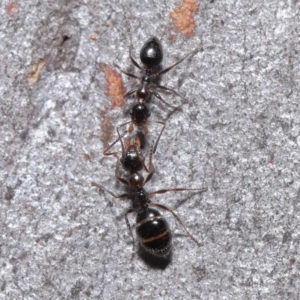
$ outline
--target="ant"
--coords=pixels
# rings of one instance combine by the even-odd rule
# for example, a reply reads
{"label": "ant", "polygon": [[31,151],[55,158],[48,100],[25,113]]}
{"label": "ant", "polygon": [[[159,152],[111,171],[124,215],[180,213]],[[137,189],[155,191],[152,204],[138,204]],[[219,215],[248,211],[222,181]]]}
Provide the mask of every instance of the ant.
{"label": "ant", "polygon": [[131,226],[128,219],[128,215],[131,213],[136,213],[136,232],[140,245],[149,253],[155,256],[163,257],[167,257],[170,255],[172,238],[170,229],[168,223],[159,212],[159,211],[149,206],[158,208],[170,212],[183,228],[191,239],[200,247],[201,245],[189,232],[181,220],[174,211],[164,205],[152,202],[149,197],[150,195],[161,194],[172,191],[196,191],[203,192],[207,191],[207,187],[200,189],[174,188],[170,189],[164,189],[147,193],[144,188],[144,186],[151,178],[154,172],[155,171],[151,171],[145,180],[141,174],[135,173],[131,175],[127,182],[124,178],[120,181],[131,188],[134,192],[117,195],[107,189],[101,185],[92,182],[92,186],[96,187],[100,190],[104,190],[115,198],[119,199],[126,198],[130,198],[132,201],[132,207],[125,212],[125,220],[129,231],[133,241],[133,254],[135,251],[135,244]]}
{"label": "ant", "polygon": [[145,103],[149,99],[152,94],[166,105],[171,107],[175,109],[181,109],[172,105],[165,101],[154,89],[160,89],[168,91],[173,93],[178,96],[182,99],[187,102],[187,99],[173,89],[157,84],[157,79],[163,74],[168,72],[183,61],[189,56],[199,51],[198,48],[194,50],[172,65],[162,70],[155,72],[160,65],[163,59],[163,52],[162,47],[159,41],[156,37],[151,37],[143,46],[140,52],[140,60],[144,66],[142,68],[133,57],[131,53],[132,49],[131,45],[130,50],[129,56],[134,66],[141,70],[143,74],[139,77],[131,73],[122,70],[120,71],[130,77],[140,80],[140,85],[138,88],[131,90],[124,95],[127,97],[135,93],[136,93],[137,97],[139,103]]}
{"label": "ant", "polygon": [[[129,132],[133,132],[133,125],[143,129],[146,134],[148,132],[147,125],[147,121],[151,114],[146,104],[152,95],[153,95],[166,105],[176,110],[182,110],[180,107],[174,106],[165,101],[155,90],[158,89],[168,91],[178,96],[186,102],[189,101],[173,89],[158,84],[157,82],[160,76],[161,75],[166,73],[179,64],[189,56],[199,51],[198,48],[193,51],[172,65],[162,70],[156,72],[160,65],[163,59],[163,52],[162,47],[159,41],[156,37],[151,37],[143,46],[140,52],[140,59],[144,67],[141,67],[131,54],[132,46],[130,46],[129,53],[130,60],[132,61],[133,65],[142,71],[142,76],[140,77],[122,70],[119,66],[115,64],[121,71],[121,72],[130,77],[140,80],[140,84],[138,88],[132,89],[123,96],[128,97],[135,93],[137,98],[137,104],[134,104],[130,111],[131,121],[125,123],[120,125],[119,128],[128,124],[130,124],[129,128]],[[165,126],[165,122],[159,122],[155,121],[155,123],[159,123]]]}

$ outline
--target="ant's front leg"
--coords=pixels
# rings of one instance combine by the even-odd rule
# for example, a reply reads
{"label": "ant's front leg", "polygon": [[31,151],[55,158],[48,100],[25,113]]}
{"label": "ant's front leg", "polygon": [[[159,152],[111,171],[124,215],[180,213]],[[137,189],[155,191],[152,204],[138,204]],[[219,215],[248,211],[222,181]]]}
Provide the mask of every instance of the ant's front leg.
{"label": "ant's front leg", "polygon": [[91,185],[96,187],[100,190],[103,190],[108,193],[115,198],[119,199],[124,198],[129,198],[133,195],[131,195],[127,193],[121,194],[122,195],[117,195],[112,192],[108,190],[103,186],[94,182],[92,182]]}
{"label": "ant's front leg", "polygon": [[[104,150],[103,155],[108,156],[112,155],[116,155],[120,153],[119,151],[115,152],[107,152],[120,140],[122,144],[122,139],[125,135],[127,132],[127,130],[125,130],[121,135],[118,130],[119,128],[118,126],[117,130],[118,134],[118,137],[108,148]],[[123,152],[123,146],[122,148],[122,154]]]}
{"label": "ant's front leg", "polygon": [[166,87],[167,86],[156,85],[155,88],[161,89],[167,91],[168,91],[176,95],[182,99],[182,101],[183,99],[185,103],[190,103],[189,100],[184,97],[179,93],[173,89]]}
{"label": "ant's front leg", "polygon": [[133,245],[132,254],[132,258],[134,257],[135,251],[135,241],[132,231],[131,226],[128,219],[128,214],[135,212],[136,211],[132,208],[131,208],[127,210],[124,215],[126,224],[131,236]]}
{"label": "ant's front leg", "polygon": [[181,220],[175,212],[169,208],[163,205],[155,203],[152,203],[149,205],[154,206],[167,211],[171,213],[173,216],[179,223],[184,229],[190,238],[200,247],[203,245],[195,238],[193,236],[187,229]]}
{"label": "ant's front leg", "polygon": [[151,89],[150,88],[150,92],[157,98],[166,105],[174,109],[175,110],[183,111],[182,110],[182,108],[181,107],[177,107],[170,104],[165,101],[160,95],[160,94]]}
{"label": "ant's front leg", "polygon": [[132,52],[132,45],[130,45],[129,51],[129,55],[130,59],[135,67],[136,67],[141,70],[142,68],[134,58],[133,59]]}
{"label": "ant's front leg", "polygon": [[119,169],[120,171],[120,162],[118,159],[115,172],[115,176],[117,180],[118,180],[125,185],[128,186],[130,185],[128,181],[125,179],[121,177],[120,173]]}

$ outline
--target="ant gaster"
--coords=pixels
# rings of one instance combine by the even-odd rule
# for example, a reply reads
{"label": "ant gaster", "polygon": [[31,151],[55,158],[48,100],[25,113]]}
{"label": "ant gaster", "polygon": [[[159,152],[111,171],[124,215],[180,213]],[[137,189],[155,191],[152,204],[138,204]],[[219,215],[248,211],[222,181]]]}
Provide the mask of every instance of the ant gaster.
{"label": "ant gaster", "polygon": [[150,172],[145,181],[141,174],[135,173],[131,175],[128,181],[124,180],[120,181],[132,188],[133,192],[117,195],[100,185],[93,182],[92,185],[107,192],[115,198],[130,198],[132,201],[132,207],[125,212],[125,220],[131,236],[133,240],[133,253],[135,247],[134,238],[128,218],[128,214],[132,213],[136,213],[136,234],[140,244],[145,250],[153,255],[165,257],[169,255],[171,250],[171,242],[172,238],[168,223],[166,221],[158,211],[150,206],[169,211],[183,228],[191,239],[199,246],[201,245],[189,232],[179,217],[169,208],[160,204],[151,202],[149,195],[160,194],[172,191],[196,191],[203,192],[207,191],[207,188],[197,189],[178,188],[168,189],[164,189],[153,192],[147,193],[144,188],[144,185],[149,181],[153,174],[154,171]]}

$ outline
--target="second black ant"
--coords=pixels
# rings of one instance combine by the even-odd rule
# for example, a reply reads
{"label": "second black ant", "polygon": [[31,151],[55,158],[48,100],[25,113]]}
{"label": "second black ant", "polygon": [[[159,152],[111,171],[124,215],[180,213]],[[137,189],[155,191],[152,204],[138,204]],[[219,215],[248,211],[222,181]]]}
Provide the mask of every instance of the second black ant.
{"label": "second black ant", "polygon": [[170,212],[183,228],[191,239],[200,247],[201,245],[189,232],[175,212],[166,206],[152,202],[149,197],[150,195],[161,194],[172,191],[194,191],[203,192],[207,191],[207,188],[197,189],[178,188],[164,189],[148,193],[144,190],[144,185],[149,181],[153,174],[152,170],[145,180],[141,174],[137,173],[131,174],[131,175],[128,181],[122,178],[120,181],[131,188],[132,192],[117,195],[100,185],[93,182],[92,185],[107,192],[115,198],[119,199],[128,198],[132,200],[132,206],[125,213],[125,219],[128,229],[133,240],[133,254],[135,247],[134,238],[128,218],[129,213],[136,213],[136,234],[140,244],[146,251],[155,256],[166,257],[170,254],[171,248],[171,242],[172,238],[168,223],[166,221],[158,211],[150,206],[155,207]]}
{"label": "second black ant", "polygon": [[141,67],[133,57],[131,53],[131,46],[130,49],[130,58],[134,66],[142,71],[142,75],[143,76],[139,77],[134,74],[121,70],[125,74],[128,76],[139,80],[140,84],[138,88],[131,90],[125,94],[125,97],[129,96],[136,93],[138,103],[144,103],[148,101],[151,95],[153,95],[165,104],[175,109],[179,109],[181,108],[172,105],[165,101],[155,90],[159,89],[171,92],[178,96],[182,99],[187,102],[187,100],[175,90],[158,84],[157,81],[160,76],[168,72],[172,69],[179,64],[189,56],[199,51],[199,49],[196,49],[172,65],[162,70],[156,72],[161,63],[163,59],[163,52],[162,47],[159,41],[156,37],[151,37],[143,46],[140,52],[140,59],[144,67]]}

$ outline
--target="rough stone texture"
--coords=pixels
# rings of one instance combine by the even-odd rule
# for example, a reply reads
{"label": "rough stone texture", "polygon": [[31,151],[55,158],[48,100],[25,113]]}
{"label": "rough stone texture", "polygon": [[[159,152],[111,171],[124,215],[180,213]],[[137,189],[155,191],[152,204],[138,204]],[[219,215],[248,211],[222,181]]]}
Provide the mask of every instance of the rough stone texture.
{"label": "rough stone texture", "polygon": [[[289,1],[201,1],[199,10],[195,17],[197,27],[194,35],[187,38],[173,29],[169,14],[181,2],[175,1],[47,1],[28,0],[15,2],[2,1],[0,28],[0,97],[1,101],[0,132],[0,195],[0,288],[1,299],[263,299],[299,299],[300,200],[299,163],[300,127],[299,94],[300,84],[299,1]],[[109,135],[103,123],[106,117],[115,126],[128,120],[128,106],[112,110],[111,101],[105,94],[106,83],[102,65],[118,63],[123,69],[134,71],[127,55],[131,38],[136,59],[144,42],[153,34],[160,39],[164,50],[164,66],[168,66],[195,48],[204,47],[201,51],[164,76],[163,82],[186,96],[191,102],[182,106],[183,112],[173,112],[155,98],[150,105],[153,119],[166,120],[167,126],[154,159],[157,172],[147,187],[148,191],[170,187],[210,187],[202,196],[186,193],[170,193],[153,197],[158,202],[174,208],[192,234],[204,244],[199,249],[168,213],[164,213],[174,233],[174,251],[172,261],[166,269],[153,268],[137,255],[131,260],[132,243],[122,216],[131,202],[118,200],[91,187],[91,181],[101,183],[117,194],[124,192],[122,185],[115,182],[114,173],[116,161],[114,157],[103,158],[102,154]],[[43,59],[47,61],[39,81],[29,87],[26,78],[32,67]],[[181,104],[180,97],[162,94],[170,103]],[[124,77],[128,90],[132,83]],[[93,33],[97,36],[96,40],[89,38]]]}

